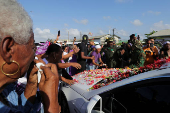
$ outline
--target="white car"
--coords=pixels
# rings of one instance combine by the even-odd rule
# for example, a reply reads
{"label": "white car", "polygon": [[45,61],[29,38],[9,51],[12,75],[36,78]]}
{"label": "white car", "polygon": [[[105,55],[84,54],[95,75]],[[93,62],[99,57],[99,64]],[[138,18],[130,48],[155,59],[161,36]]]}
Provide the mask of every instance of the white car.
{"label": "white car", "polygon": [[[166,64],[159,69],[142,73],[128,78],[97,89],[93,90],[88,90],[90,86],[87,85],[88,83],[83,84],[77,83],[71,86],[65,85],[67,86],[62,87],[62,91],[60,97],[62,98],[60,98],[62,102],[62,112],[65,113],[158,113],[170,113],[170,64]],[[99,81],[95,81],[97,82],[93,84],[95,84]]]}

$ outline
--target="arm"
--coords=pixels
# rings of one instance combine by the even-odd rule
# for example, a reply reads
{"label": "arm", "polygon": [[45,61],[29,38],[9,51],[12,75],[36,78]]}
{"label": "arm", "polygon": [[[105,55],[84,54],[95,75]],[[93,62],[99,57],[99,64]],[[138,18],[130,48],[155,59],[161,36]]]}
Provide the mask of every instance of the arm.
{"label": "arm", "polygon": [[64,82],[70,85],[74,84],[75,83],[74,80],[70,80],[65,78],[60,75],[59,74],[59,79]]}
{"label": "arm", "polygon": [[99,58],[100,63],[103,64],[104,64],[101,58]]}
{"label": "arm", "polygon": [[71,52],[70,52],[66,55],[62,55],[62,59],[64,60],[70,57],[74,54],[74,51],[73,51]]}
{"label": "arm", "polygon": [[99,66],[101,66],[99,64],[95,63],[95,59],[93,59],[92,62],[94,65]]}
{"label": "arm", "polygon": [[78,69],[82,68],[81,67],[81,65],[77,63],[73,63],[75,62],[71,63],[59,63],[57,64],[58,68],[63,69],[61,68],[66,68],[72,66]]}
{"label": "arm", "polygon": [[84,56],[84,52],[81,52],[81,58],[84,59],[92,59],[93,61],[94,57],[90,57]]}
{"label": "arm", "polygon": [[61,69],[66,68],[72,66],[72,64],[70,63],[57,63],[57,67]]}
{"label": "arm", "polygon": [[53,42],[55,43],[59,40],[59,36],[57,34],[57,37],[55,41]]}
{"label": "arm", "polygon": [[78,48],[73,48],[73,51],[68,53],[67,55],[62,55],[62,58],[63,60],[68,58],[71,57],[73,56],[71,55],[78,53],[80,49]]}
{"label": "arm", "polygon": [[42,100],[44,108],[44,112],[47,113],[59,113],[58,95],[58,89],[59,81],[59,77],[56,65],[54,64],[50,64],[50,63],[45,66],[41,66],[41,70],[42,68],[43,72],[41,72],[41,79],[39,85],[40,92],[42,97]]}
{"label": "arm", "polygon": [[38,69],[35,67],[32,69],[30,70],[32,70],[29,75],[28,81],[26,87],[24,91],[24,94],[25,98],[33,104],[34,104],[36,96],[37,90],[37,73]]}

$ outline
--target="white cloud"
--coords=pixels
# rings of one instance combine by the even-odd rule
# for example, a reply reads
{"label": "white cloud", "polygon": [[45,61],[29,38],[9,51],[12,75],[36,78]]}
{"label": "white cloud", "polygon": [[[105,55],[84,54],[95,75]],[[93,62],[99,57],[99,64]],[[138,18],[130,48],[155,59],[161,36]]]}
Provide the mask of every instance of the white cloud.
{"label": "white cloud", "polygon": [[78,29],[74,29],[73,28],[69,29],[66,29],[67,34],[69,31],[69,36],[74,36],[72,37],[79,36],[80,36],[80,31]]}
{"label": "white cloud", "polygon": [[[35,42],[44,42],[48,40],[46,39],[55,39],[56,37],[56,35],[52,34],[50,31],[50,29],[43,29],[43,30],[39,28],[36,28],[34,31]],[[67,28],[62,30],[61,31],[61,35],[59,39],[60,40],[67,40],[68,38],[68,31],[69,33],[69,39],[74,39],[72,38],[77,37],[77,39],[80,38],[80,31],[77,29],[72,28],[68,29]],[[87,32],[82,32],[82,34],[87,34]]]}
{"label": "white cloud", "polygon": [[139,20],[137,19],[132,22],[130,22],[136,26],[140,26],[144,24]]}
{"label": "white cloud", "polygon": [[50,29],[45,29],[41,30],[40,28],[36,28],[34,31],[34,35],[35,39],[36,42],[40,42],[41,41],[42,42],[47,41],[48,37],[50,39],[55,39],[55,35],[50,32]]}
{"label": "white cloud", "polygon": [[65,23],[64,26],[68,27],[69,25]]}
{"label": "white cloud", "polygon": [[150,15],[156,15],[157,16],[161,14],[161,12],[157,11],[150,11],[152,10],[148,11],[144,13],[141,14],[144,16],[147,14]]}
{"label": "white cloud", "polygon": [[157,11],[156,12],[152,11],[148,11],[147,13],[155,15],[158,15],[162,13]]}
{"label": "white cloud", "polygon": [[109,16],[104,16],[103,19],[108,20],[112,18]]}
{"label": "white cloud", "polygon": [[128,2],[132,2],[134,0],[115,0],[115,2],[122,3]]}
{"label": "white cloud", "polygon": [[69,40],[75,38],[73,37],[77,37],[77,40],[80,36],[80,31],[78,29],[70,28],[71,29],[66,29],[63,31],[63,35],[62,33],[59,40],[61,39],[64,40],[62,39],[67,40],[68,38],[68,32],[69,34]]}
{"label": "white cloud", "polygon": [[105,31],[100,30],[99,29],[99,34],[102,35],[106,34],[103,32]]}
{"label": "white cloud", "polygon": [[129,36],[128,32],[122,29],[123,30],[116,30],[115,35],[117,32],[118,36],[122,36],[127,37]]}
{"label": "white cloud", "polygon": [[151,32],[153,30],[157,30],[170,29],[170,24],[164,24],[164,22],[162,21],[157,22],[159,23],[154,23],[152,27],[150,28]]}
{"label": "white cloud", "polygon": [[76,23],[82,24],[86,25],[88,22],[88,20],[86,19],[81,20],[73,19]]}

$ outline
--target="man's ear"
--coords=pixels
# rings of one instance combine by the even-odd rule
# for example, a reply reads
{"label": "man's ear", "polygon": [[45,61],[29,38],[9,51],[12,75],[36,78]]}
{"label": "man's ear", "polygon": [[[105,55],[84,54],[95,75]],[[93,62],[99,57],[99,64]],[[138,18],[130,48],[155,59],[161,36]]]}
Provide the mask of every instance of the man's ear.
{"label": "man's ear", "polygon": [[12,48],[12,47],[14,44],[14,39],[11,37],[4,37],[1,42],[0,45],[0,52],[1,56],[4,60],[6,63],[10,63],[10,60],[12,56],[12,54],[14,51]]}

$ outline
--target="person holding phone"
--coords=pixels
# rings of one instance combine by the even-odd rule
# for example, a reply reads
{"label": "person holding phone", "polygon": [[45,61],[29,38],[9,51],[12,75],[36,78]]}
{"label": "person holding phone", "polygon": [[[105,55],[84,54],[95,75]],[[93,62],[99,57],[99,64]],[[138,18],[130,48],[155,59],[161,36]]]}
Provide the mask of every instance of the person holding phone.
{"label": "person holding phone", "polygon": [[145,65],[146,65],[154,63],[154,59],[155,61],[158,56],[158,51],[156,47],[157,46],[154,46],[151,40],[147,40],[146,44],[147,42],[147,46],[143,47],[144,52],[146,53],[146,58],[144,66]]}
{"label": "person holding phone", "polygon": [[60,31],[59,29],[58,34],[56,40],[55,39],[53,43],[56,43],[54,44],[58,43],[58,42],[60,35]]}

